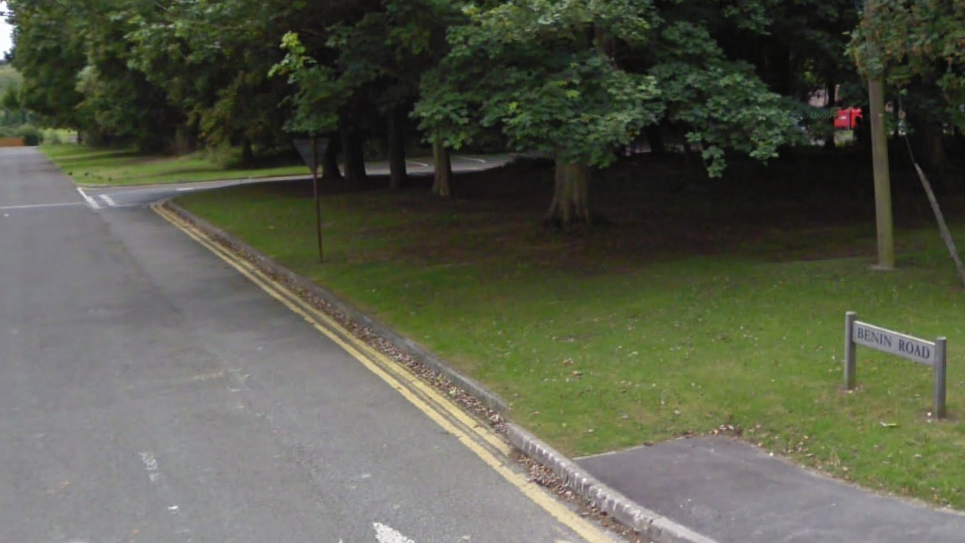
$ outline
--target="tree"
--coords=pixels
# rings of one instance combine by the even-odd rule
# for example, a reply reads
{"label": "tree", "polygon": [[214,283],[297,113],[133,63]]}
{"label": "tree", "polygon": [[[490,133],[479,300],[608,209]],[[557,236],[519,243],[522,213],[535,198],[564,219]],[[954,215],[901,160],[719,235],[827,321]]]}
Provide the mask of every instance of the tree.
{"label": "tree", "polygon": [[143,0],[85,0],[68,2],[63,0],[9,1],[16,27],[14,37],[16,45],[15,64],[24,76],[24,106],[42,114],[47,124],[76,128],[106,142],[116,138],[132,141],[145,150],[162,150],[178,122],[178,112],[169,106],[163,92],[127,65],[129,55],[124,38],[134,15],[157,9],[154,2]]}
{"label": "tree", "polygon": [[[909,90],[916,91],[912,103],[917,99],[938,112],[938,116],[949,120],[961,130],[965,125],[965,113],[961,105],[965,96],[965,50],[961,45],[965,37],[965,12],[958,1],[928,0],[913,2],[905,0],[866,0],[865,16],[860,26],[854,31],[850,50],[861,73],[870,78],[884,78],[887,82],[900,88],[903,95]],[[965,285],[965,269],[939,206],[931,185],[922,168],[915,161],[915,167],[935,215],[942,238],[955,264],[960,279]],[[936,139],[942,145],[940,134]]]}
{"label": "tree", "polygon": [[77,89],[77,75],[86,65],[85,48],[81,39],[79,26],[65,3],[54,0],[8,0],[9,15],[8,19],[14,27],[13,37],[16,46],[13,65],[24,77],[22,92],[24,107],[43,116],[48,124],[53,126],[79,128],[86,125],[86,120],[78,107],[84,96]]}
{"label": "tree", "polygon": [[281,144],[282,128],[287,116],[285,111],[277,107],[289,91],[284,84],[268,77],[269,69],[283,57],[281,51],[272,45],[280,40],[284,20],[291,17],[293,9],[276,2],[245,0],[170,0],[164,8],[140,14],[132,20],[135,28],[125,36],[132,49],[130,64],[152,82],[165,90],[171,104],[183,110],[187,123],[185,130],[188,141],[198,138],[208,145],[241,144],[242,162],[249,165],[254,158],[253,146],[258,145],[268,148]]}
{"label": "tree", "polygon": [[[436,65],[446,54],[445,34],[448,27],[461,18],[450,2],[443,0],[386,0],[376,9],[370,9],[357,23],[333,25],[328,45],[338,52],[337,63],[343,90],[354,95],[369,96],[386,120],[391,175],[390,186],[399,188],[406,180],[405,157],[405,126],[407,115],[418,95],[421,75]],[[444,196],[450,195],[449,178],[451,174],[448,153],[434,145],[436,170],[433,193]]]}
{"label": "tree", "polygon": [[883,74],[889,86],[898,90],[891,95],[900,99],[906,111],[912,139],[916,152],[932,170],[940,174],[949,168],[944,146],[943,124],[955,125],[961,131],[965,130],[965,112],[961,106],[965,101],[965,49],[961,45],[965,30],[965,15],[959,2],[932,0],[913,2],[906,0],[870,0],[868,16],[853,33],[850,51],[859,69],[864,73]]}
{"label": "tree", "polygon": [[485,2],[465,8],[468,21],[449,30],[450,52],[440,65],[423,78],[422,97],[416,108],[424,129],[436,131],[446,145],[457,149],[471,140],[481,126],[499,126],[515,149],[551,152],[556,156],[555,192],[545,220],[550,224],[592,223],[592,215],[587,201],[591,167],[606,167],[616,160],[615,148],[628,144],[642,129],[663,119],[686,126],[689,142],[703,145],[703,156],[711,175],[720,175],[724,167],[724,149],[743,151],[762,161],[776,156],[777,146],[798,136],[786,114],[789,103],[767,89],[747,63],[729,60],[696,13],[647,1],[615,0],[588,2],[559,2],[548,0],[517,0],[506,2]]}
{"label": "tree", "polygon": [[19,124],[24,124],[27,122],[25,108],[24,110],[20,85],[17,83],[11,83],[2,88],[2,95],[0,95],[0,106],[5,110],[14,114],[18,117]]}

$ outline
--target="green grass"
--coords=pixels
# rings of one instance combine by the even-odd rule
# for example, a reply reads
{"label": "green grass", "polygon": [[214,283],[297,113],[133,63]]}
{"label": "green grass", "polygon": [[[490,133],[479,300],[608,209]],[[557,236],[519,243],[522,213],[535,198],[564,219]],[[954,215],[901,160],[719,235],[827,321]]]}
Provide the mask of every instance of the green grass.
{"label": "green grass", "polygon": [[[313,210],[306,187],[273,185],[194,194],[180,200],[185,207],[237,235],[294,270],[321,283],[437,353],[512,402],[513,418],[569,455],[587,455],[734,426],[743,439],[839,477],[871,487],[965,509],[965,371],[965,296],[935,231],[925,223],[899,229],[900,270],[887,273],[868,271],[874,246],[874,224],[865,211],[842,214],[853,219],[829,227],[804,214],[804,224],[786,225],[763,221],[753,230],[728,230],[755,205],[738,200],[688,198],[657,203],[635,221],[580,235],[549,234],[536,227],[544,200],[519,197],[437,201],[419,192],[374,192],[326,195],[324,205],[327,264],[314,263]],[[855,310],[863,320],[923,337],[948,336],[948,421],[930,421],[931,369],[859,347],[858,392],[842,392],[843,321],[846,310]],[[528,183],[520,173],[514,183],[548,195],[544,181]],[[789,207],[775,204],[769,217],[792,215]],[[807,197],[793,205],[807,209]],[[961,223],[955,234],[965,237]]]}
{"label": "green grass", "polygon": [[236,167],[225,167],[202,152],[176,157],[160,157],[140,154],[131,150],[104,150],[69,144],[41,146],[42,151],[78,184],[97,186],[101,185],[120,186],[204,181],[236,178],[305,175],[309,173],[304,165],[295,165],[258,169],[254,170]]}

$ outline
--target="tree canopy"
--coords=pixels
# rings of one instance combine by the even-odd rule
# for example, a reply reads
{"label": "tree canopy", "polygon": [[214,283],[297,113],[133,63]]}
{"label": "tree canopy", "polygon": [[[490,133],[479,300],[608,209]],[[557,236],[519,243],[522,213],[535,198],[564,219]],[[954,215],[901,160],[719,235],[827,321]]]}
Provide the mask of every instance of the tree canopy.
{"label": "tree canopy", "polygon": [[[430,143],[443,164],[449,149],[464,149],[497,135],[509,150],[553,152],[559,165],[558,188],[569,201],[550,214],[551,219],[588,221],[588,210],[574,202],[584,197],[591,170],[612,164],[620,149],[646,132],[657,148],[663,135],[682,135],[700,154],[711,177],[722,174],[729,152],[769,161],[784,147],[803,140],[789,112],[805,110],[810,92],[861,80],[845,50],[860,13],[852,1],[706,0],[525,0],[452,2],[448,0],[345,0],[321,3],[268,0],[10,0],[11,22],[16,25],[13,64],[23,73],[22,103],[48,125],[77,128],[93,143],[129,142],[148,150],[188,151],[202,146],[241,145],[248,160],[255,150],[283,146],[292,133],[331,137],[329,167],[341,152],[349,178],[364,178],[363,142],[381,140],[389,150],[394,187],[404,182],[406,140]],[[911,54],[870,60],[896,68],[893,73],[934,77],[950,102],[962,92],[957,78],[936,73],[936,65],[922,55],[948,50],[947,61],[961,62],[954,31],[961,26],[960,16],[940,17],[951,3],[932,0],[917,3],[879,0],[882,11],[865,26],[891,44],[912,45]],[[932,20],[931,26],[909,25],[904,34],[875,26],[894,17]],[[448,180],[442,171],[437,194],[449,195]]]}

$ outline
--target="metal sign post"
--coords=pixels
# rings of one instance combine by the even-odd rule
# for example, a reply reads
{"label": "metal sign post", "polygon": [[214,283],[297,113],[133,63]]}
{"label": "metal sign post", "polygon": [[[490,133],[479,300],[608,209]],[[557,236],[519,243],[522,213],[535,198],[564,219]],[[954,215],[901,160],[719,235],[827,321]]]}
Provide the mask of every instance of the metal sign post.
{"label": "metal sign post", "polygon": [[933,396],[933,411],[935,418],[941,419],[946,417],[946,338],[940,337],[933,342],[924,340],[859,321],[855,312],[847,312],[845,322],[845,362],[844,374],[846,390],[853,390],[856,385],[856,345],[862,345],[880,351],[892,354],[932,367],[934,375]]}
{"label": "metal sign post", "polygon": [[313,136],[308,140],[296,140],[295,145],[306,164],[311,169],[313,178],[313,190],[315,206],[316,224],[316,234],[318,249],[319,261],[323,263],[323,245],[320,195],[318,174],[319,158],[324,155],[327,149],[328,143],[327,139],[319,139]]}

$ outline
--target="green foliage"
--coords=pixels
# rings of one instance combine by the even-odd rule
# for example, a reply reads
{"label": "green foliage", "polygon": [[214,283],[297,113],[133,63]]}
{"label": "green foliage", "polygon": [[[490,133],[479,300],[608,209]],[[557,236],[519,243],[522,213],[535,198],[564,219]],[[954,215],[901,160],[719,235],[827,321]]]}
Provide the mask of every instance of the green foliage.
{"label": "green foliage", "polygon": [[23,138],[24,145],[29,146],[39,146],[43,141],[43,134],[38,128],[32,125],[24,125],[17,128],[15,132],[15,135]]}
{"label": "green foliage", "polygon": [[429,141],[439,135],[450,148],[464,148],[495,133],[517,150],[559,151],[566,160],[605,166],[615,160],[614,150],[634,139],[646,125],[677,125],[702,145],[710,174],[721,173],[725,151],[741,151],[762,160],[773,158],[781,145],[795,142],[798,133],[786,115],[813,86],[847,79],[842,33],[857,16],[852,3],[843,0],[779,2],[773,0],[660,2],[653,0],[594,0],[586,2],[547,0],[477,1],[458,5],[447,0],[341,0],[319,3],[272,0],[11,0],[17,30],[15,63],[25,75],[20,105],[39,114],[44,125],[76,127],[99,141],[135,142],[144,149],[163,149],[196,142],[211,146],[249,144],[266,148],[288,143],[284,131],[316,134],[336,131],[340,122],[367,136],[384,133],[387,112],[410,110]]}
{"label": "green foliage", "polygon": [[14,85],[20,86],[23,82],[23,77],[11,64],[0,64],[0,93],[9,86]]}
{"label": "green foliage", "polygon": [[128,64],[164,90],[170,102],[184,114],[188,131],[213,146],[249,141],[269,147],[277,143],[286,114],[276,106],[286,96],[287,88],[269,79],[269,70],[281,57],[281,52],[272,45],[281,37],[282,19],[292,10],[274,2],[247,0],[176,0],[166,9],[143,13],[134,20],[135,28],[125,36],[133,51]]}
{"label": "green foliage", "polygon": [[[762,161],[776,156],[778,147],[801,137],[786,113],[793,104],[769,91],[747,63],[731,61],[701,20],[682,20],[692,15],[650,2],[606,0],[585,3],[542,0],[519,0],[489,5],[471,5],[464,10],[468,21],[449,30],[450,54],[422,79],[422,96],[415,110],[425,130],[439,130],[450,147],[459,148],[474,138],[479,126],[499,126],[516,150],[559,151],[566,161],[605,166],[615,161],[614,148],[627,144],[644,127],[665,120],[687,126],[689,141],[702,144],[710,175],[721,174],[725,149],[741,150]],[[754,29],[768,24],[761,3],[743,23]],[[622,58],[612,51],[616,49],[626,51]]]}
{"label": "green foliage", "polygon": [[10,83],[2,89],[2,94],[0,94],[0,107],[9,111],[18,111],[22,108],[21,97],[21,89],[19,83]]}
{"label": "green foliage", "polygon": [[853,33],[849,51],[865,76],[884,76],[892,84],[900,88],[912,88],[920,98],[919,110],[935,112],[938,108],[937,116],[950,119],[960,128],[965,129],[965,113],[961,106],[965,100],[965,12],[959,2],[936,0],[869,0],[869,9],[861,24]]}
{"label": "green foliage", "polygon": [[82,29],[84,22],[78,18],[69,3],[50,0],[8,0],[7,4],[12,13],[11,23],[15,25],[14,36],[16,47],[13,65],[23,76],[23,104],[26,108],[44,117],[47,123],[56,126],[80,126],[84,124],[83,114],[77,109],[84,96],[76,88],[76,75],[87,64]]}
{"label": "green foliage", "polygon": [[472,139],[478,126],[499,126],[515,149],[546,151],[557,150],[569,161],[605,166],[614,160],[613,146],[627,143],[644,125],[655,123],[664,109],[653,77],[620,69],[588,36],[596,28],[602,32],[614,32],[613,37],[634,42],[642,40],[651,6],[648,2],[620,2],[562,3],[542,1],[504,3],[490,8],[471,6],[464,11],[469,21],[450,30],[448,42],[452,50],[437,68],[423,77],[423,94],[415,110],[425,130],[440,132],[447,145],[458,149]]}
{"label": "green foliage", "polygon": [[319,65],[317,61],[309,56],[297,33],[289,32],[283,38],[281,44],[287,55],[271,69],[269,76],[287,76],[288,83],[294,87],[294,93],[289,99],[295,113],[286,126],[289,131],[314,135],[335,130],[338,122],[338,110],[344,104],[345,94],[341,92],[332,70],[325,66]]}

